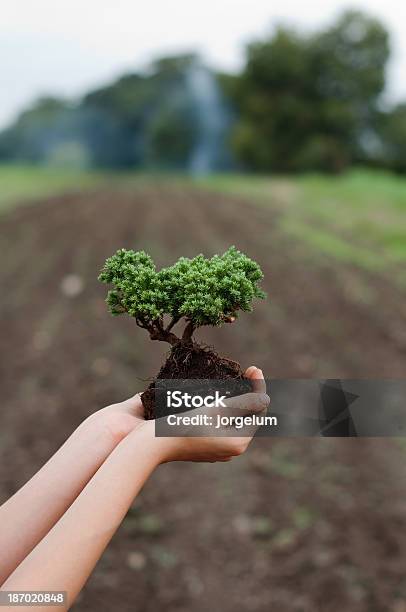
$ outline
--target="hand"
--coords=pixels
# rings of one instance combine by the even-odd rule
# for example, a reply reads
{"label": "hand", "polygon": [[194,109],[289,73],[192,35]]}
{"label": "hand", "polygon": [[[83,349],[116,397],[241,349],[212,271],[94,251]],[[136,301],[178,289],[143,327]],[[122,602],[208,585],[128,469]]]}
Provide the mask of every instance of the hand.
{"label": "hand", "polygon": [[61,518],[102,465],[127,435],[134,430],[136,435],[147,425],[143,417],[143,408],[139,396],[134,396],[123,402],[106,407],[93,414],[82,423],[55,454],[32,479],[0,508],[0,550],[7,550],[8,554],[0,560],[0,585],[17,568],[24,559]]}
{"label": "hand", "polygon": [[116,445],[131,432],[146,425],[144,418],[144,408],[139,393],[128,399],[118,403],[110,405],[92,414],[83,422],[81,427],[96,427],[109,436],[112,440]]}
{"label": "hand", "polygon": [[[159,462],[162,463],[172,461],[202,461],[206,462],[229,461],[232,457],[242,454],[246,449],[255,433],[256,427],[252,427],[249,431],[245,427],[244,434],[238,437],[231,433],[229,428],[222,428],[224,435],[193,437],[187,435],[183,437],[159,438],[162,455]],[[139,393],[124,401],[108,406],[89,416],[81,426],[98,427],[110,437],[116,445],[131,432],[145,427],[149,428],[150,435],[155,437],[155,421],[144,421],[144,409]],[[262,371],[258,368],[252,366],[245,371],[246,378],[252,381],[253,392],[229,399],[227,407],[245,414],[261,413],[268,408],[270,400],[266,393],[266,387]]]}
{"label": "hand", "polygon": [[[84,584],[97,561],[143,485],[158,464],[178,460],[203,461],[225,461],[244,452],[255,433],[255,428],[243,428],[244,436],[235,437],[230,427],[224,429],[224,436],[200,437],[155,437],[155,421],[145,421],[140,396],[136,395],[128,400],[107,407],[87,418],[42,469],[18,492],[0,508],[0,549],[9,552],[0,565],[0,582],[5,590],[24,590],[29,583],[31,590],[58,590],[62,587],[67,591],[70,605]],[[253,392],[229,399],[228,406],[240,414],[263,412],[269,403],[261,370],[250,367],[245,376],[252,381]]]}
{"label": "hand", "polygon": [[[161,443],[163,454],[161,462],[176,461],[222,462],[231,460],[235,456],[241,455],[246,450],[254,435],[257,427],[252,427],[241,430],[244,435],[236,436],[234,431],[228,427],[224,427],[219,430],[223,435],[200,437],[193,437],[189,436],[179,437],[157,438]],[[262,371],[252,365],[245,373],[246,378],[252,381],[253,392],[232,398],[227,403],[227,408],[232,409],[234,414],[238,413],[242,415],[265,413],[271,401],[266,393],[266,387]],[[201,410],[192,412],[204,412]],[[154,420],[148,423],[154,424]],[[210,411],[211,415],[216,414]]]}

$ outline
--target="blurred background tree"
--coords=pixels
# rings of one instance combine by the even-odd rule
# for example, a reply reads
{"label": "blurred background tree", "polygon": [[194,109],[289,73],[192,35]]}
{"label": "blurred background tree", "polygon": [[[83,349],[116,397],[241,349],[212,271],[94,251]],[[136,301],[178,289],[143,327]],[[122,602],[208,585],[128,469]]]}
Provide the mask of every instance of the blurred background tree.
{"label": "blurred background tree", "polygon": [[271,171],[324,170],[338,172],[352,163],[366,161],[368,156],[364,143],[364,135],[375,128],[375,119],[385,82],[385,67],[389,55],[388,34],[379,22],[358,12],[346,12],[335,25],[324,32],[304,36],[280,26],[269,40],[253,43],[248,48],[246,65],[240,76],[231,80],[229,91],[239,111],[239,116],[233,136],[236,155],[252,170]]}
{"label": "blurred background tree", "polygon": [[149,166],[172,169],[184,169],[195,145],[196,119],[193,114],[194,104],[187,80],[188,71],[192,70],[198,59],[193,54],[171,58],[165,58],[154,63],[145,73],[125,75],[112,83],[87,94],[76,106],[51,98],[38,101],[32,108],[21,114],[14,124],[0,135],[0,158],[4,160],[19,160],[40,163],[47,163],[58,158],[54,151],[75,143],[91,166],[101,168],[140,168]]}
{"label": "blurred background tree", "polygon": [[90,92],[76,103],[49,97],[40,100],[20,115],[14,124],[0,134],[0,160],[18,160],[44,164],[81,165],[86,167],[151,169],[205,173],[215,170],[238,168],[261,172],[323,171],[337,173],[354,164],[370,164],[405,172],[403,136],[406,131],[405,105],[384,109],[382,101],[387,63],[390,53],[388,32],[378,20],[358,11],[347,11],[329,28],[311,33],[302,33],[280,26],[267,39],[252,42],[247,46],[244,66],[238,74],[218,74],[206,67],[195,54],[161,58],[141,72],[124,75],[112,83]]}
{"label": "blurred background tree", "polygon": [[379,143],[377,158],[379,166],[386,167],[400,173],[406,173],[406,103],[402,103],[397,105],[391,110],[380,114],[378,124]]}

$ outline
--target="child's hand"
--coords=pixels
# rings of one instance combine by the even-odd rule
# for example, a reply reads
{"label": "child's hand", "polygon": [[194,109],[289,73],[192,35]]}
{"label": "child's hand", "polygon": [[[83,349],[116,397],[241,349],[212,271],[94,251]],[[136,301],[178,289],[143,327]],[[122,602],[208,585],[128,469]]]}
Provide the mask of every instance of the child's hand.
{"label": "child's hand", "polygon": [[[221,436],[193,437],[155,437],[155,421],[144,421],[141,397],[137,395],[127,400],[104,408],[87,418],[55,454],[32,479],[0,508],[0,548],[8,553],[0,563],[0,582],[5,590],[23,591],[28,584],[32,590],[66,590],[68,594],[68,606],[72,603],[143,485],[158,464],[170,461],[226,461],[245,451],[255,432],[255,427],[241,429],[243,436],[235,437],[235,431],[230,426],[219,430]],[[253,392],[229,399],[227,406],[240,415],[259,413],[265,410],[269,404],[269,398],[265,394],[265,384],[261,370],[250,367],[245,376],[252,381]]]}
{"label": "child's hand", "polygon": [[128,399],[118,403],[106,407],[94,413],[83,422],[81,427],[94,427],[98,428],[112,438],[112,441],[117,444],[132,431],[143,426],[147,423],[144,419],[144,408],[141,399],[140,394],[136,394]]}
{"label": "child's hand", "polygon": [[[218,429],[216,435],[204,437],[192,437],[187,435],[180,437],[156,438],[161,441],[163,453],[162,462],[175,461],[201,461],[206,462],[229,461],[234,456],[240,455],[246,450],[254,435],[257,427],[253,426],[245,428],[240,432],[244,435],[236,436],[234,431],[229,426]],[[271,400],[266,393],[266,388],[262,371],[252,365],[245,373],[247,379],[252,380],[253,392],[232,398],[227,403],[227,408],[232,409],[234,414],[239,413],[240,415],[259,414],[266,411]],[[204,412],[201,410],[197,410],[192,413]],[[215,412],[211,411],[209,415],[214,416]]]}
{"label": "child's hand", "polygon": [[[236,436],[228,426],[216,431],[216,435],[208,436],[192,437],[188,435],[176,437],[156,438],[159,448],[159,463],[171,461],[203,461],[207,462],[228,461],[234,456],[242,454],[248,446],[257,428],[253,427],[243,430],[244,435]],[[146,427],[149,431],[151,437],[155,437],[155,421],[144,421],[144,410],[139,393],[122,402],[111,405],[93,414],[80,427],[98,427],[104,433],[111,437],[114,443],[118,443],[134,430]],[[253,366],[248,368],[245,374],[247,378],[252,381],[253,392],[230,399],[227,404],[227,408],[235,410],[240,414],[258,414],[267,410],[270,401],[265,392],[266,388],[262,371]]]}

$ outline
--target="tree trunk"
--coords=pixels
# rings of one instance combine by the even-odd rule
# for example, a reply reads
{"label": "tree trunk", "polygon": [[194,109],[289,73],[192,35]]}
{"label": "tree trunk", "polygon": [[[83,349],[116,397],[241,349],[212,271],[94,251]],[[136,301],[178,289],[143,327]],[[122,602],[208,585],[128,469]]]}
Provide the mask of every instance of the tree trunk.
{"label": "tree trunk", "polygon": [[182,342],[186,343],[190,342],[195,328],[192,322],[193,321],[189,321],[184,330],[182,337]]}

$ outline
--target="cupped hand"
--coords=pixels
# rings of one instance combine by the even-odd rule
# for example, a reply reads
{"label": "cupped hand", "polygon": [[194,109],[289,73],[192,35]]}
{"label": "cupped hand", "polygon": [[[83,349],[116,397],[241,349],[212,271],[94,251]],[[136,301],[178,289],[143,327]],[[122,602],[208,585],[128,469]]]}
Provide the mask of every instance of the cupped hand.
{"label": "cupped hand", "polygon": [[[225,426],[216,431],[216,435],[184,436],[161,438],[156,438],[158,457],[158,463],[173,461],[183,461],[206,462],[229,461],[232,457],[240,455],[246,450],[256,431],[256,426],[246,426],[239,431],[238,436],[232,428]],[[126,400],[106,407],[92,414],[85,422],[93,427],[97,426],[110,437],[114,443],[118,443],[133,431],[147,428],[150,437],[155,437],[155,421],[144,421],[144,408],[139,393]],[[231,398],[227,402],[227,409],[234,414],[244,415],[265,413],[271,401],[266,393],[266,387],[262,371],[254,365],[245,371],[245,377],[251,381],[253,392]],[[216,414],[216,410],[210,414]],[[192,412],[203,412],[198,410]]]}
{"label": "cupped hand", "polygon": [[113,442],[118,443],[130,433],[136,429],[144,427],[147,423],[144,418],[144,408],[139,393],[123,401],[110,405],[92,414],[84,423],[86,423],[99,428],[112,438]]}
{"label": "cupped hand", "polygon": [[[161,438],[164,449],[164,454],[162,462],[175,461],[184,461],[205,462],[230,461],[232,457],[240,455],[245,452],[255,433],[257,426],[243,426],[238,435],[231,426],[224,426],[217,430],[215,435],[192,436],[188,435],[176,437]],[[226,406],[230,414],[243,416],[265,413],[271,400],[266,393],[266,387],[262,371],[253,366],[246,370],[245,377],[251,381],[253,392],[231,398],[227,401]],[[207,410],[195,410],[190,413],[208,413]],[[210,415],[218,414],[218,411],[211,411]],[[203,428],[202,432],[209,431]]]}

